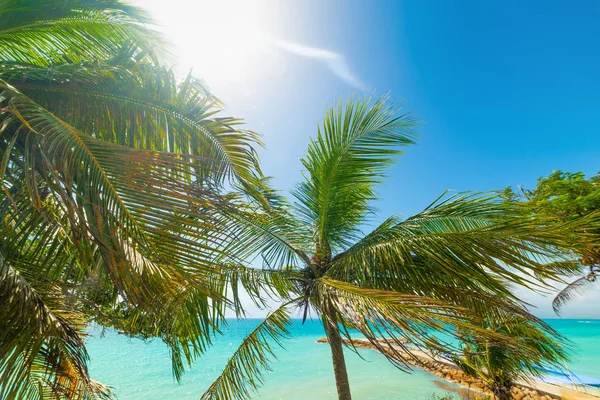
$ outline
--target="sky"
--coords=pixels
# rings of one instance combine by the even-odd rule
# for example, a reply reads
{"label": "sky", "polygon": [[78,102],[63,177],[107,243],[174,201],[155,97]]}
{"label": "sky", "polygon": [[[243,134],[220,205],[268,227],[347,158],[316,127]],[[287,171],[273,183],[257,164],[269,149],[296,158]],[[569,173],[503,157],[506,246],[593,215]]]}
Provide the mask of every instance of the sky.
{"label": "sky", "polygon": [[[600,2],[582,0],[568,4],[563,1],[494,1],[464,0],[358,1],[354,0],[232,1],[137,0],[132,2],[148,9],[174,46],[176,68],[182,75],[192,68],[195,76],[204,79],[215,95],[225,101],[225,113],[246,119],[248,128],[261,133],[266,148],[259,150],[264,174],[274,176],[276,186],[286,193],[302,178],[300,161],[327,107],[352,94],[389,95],[421,122],[419,144],[406,149],[406,155],[390,171],[388,181],[379,189],[378,222],[395,213],[405,218],[421,210],[444,191],[489,191],[511,186],[535,187],[536,179],[558,169],[596,174],[600,169],[600,117],[600,54],[597,43],[600,33]],[[574,318],[600,318],[600,290],[564,307],[563,316]],[[551,299],[518,289],[519,296],[537,307],[534,312],[543,317],[556,317],[551,308]]]}

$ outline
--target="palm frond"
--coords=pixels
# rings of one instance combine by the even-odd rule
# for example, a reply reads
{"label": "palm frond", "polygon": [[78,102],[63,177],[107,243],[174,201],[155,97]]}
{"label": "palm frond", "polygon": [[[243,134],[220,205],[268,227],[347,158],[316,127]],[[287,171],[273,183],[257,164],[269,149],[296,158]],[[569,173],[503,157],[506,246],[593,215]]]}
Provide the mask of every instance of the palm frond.
{"label": "palm frond", "polygon": [[67,302],[57,287],[47,284],[36,289],[1,255],[0,260],[0,345],[0,398],[37,398],[106,399],[111,396],[108,388],[93,381],[89,376],[86,363],[88,358],[83,341],[84,319],[76,312],[67,306]]}
{"label": "palm frond", "polygon": [[328,302],[334,306],[343,324],[357,330],[369,340],[373,346],[381,351],[394,365],[403,370],[410,369],[410,365],[403,359],[402,354],[412,354],[410,349],[406,344],[405,339],[419,349],[447,354],[458,353],[458,348],[448,342],[438,339],[434,333],[442,332],[450,336],[456,336],[456,328],[471,330],[474,335],[487,335],[491,340],[495,340],[508,347],[512,344],[510,338],[487,331],[478,327],[473,312],[465,308],[452,305],[440,300],[385,290],[362,288],[348,283],[321,277],[317,283],[320,303]]}
{"label": "palm frond", "polygon": [[[294,281],[281,279],[282,271],[247,271],[221,264],[231,223],[224,211],[238,205],[231,196],[221,196],[223,182],[242,185],[256,196],[260,189],[258,161],[252,145],[260,144],[256,134],[239,128],[240,120],[218,116],[222,104],[193,76],[179,83],[171,71],[159,65],[157,55],[165,43],[144,24],[150,22],[145,12],[116,0],[73,0],[59,1],[0,0],[0,213],[2,250],[20,248],[15,276],[35,270],[27,283],[37,291],[21,289],[62,331],[50,332],[7,329],[23,346],[3,349],[1,371],[9,382],[0,396],[26,393],[26,398],[99,398],[109,396],[107,389],[89,379],[81,327],[92,318],[134,336],[158,336],[171,348],[174,376],[180,379],[185,359],[189,364],[204,350],[223,322],[225,307],[239,307],[238,285],[264,297],[263,287],[271,287],[273,295],[288,295]],[[48,321],[35,322],[26,314],[21,316],[39,327]],[[13,300],[14,290],[1,293]],[[225,297],[232,290],[234,302]]]}
{"label": "palm frond", "polygon": [[[175,377],[179,377],[182,371],[181,354],[190,361],[203,350],[222,315],[211,314],[210,310],[220,310],[225,300],[222,293],[214,292],[208,279],[216,274],[215,261],[227,241],[227,217],[218,212],[232,207],[227,198],[216,195],[217,187],[210,181],[198,182],[193,173],[195,168],[211,168],[210,161],[191,156],[140,150],[101,141],[77,130],[36,104],[7,84],[3,84],[2,99],[5,121],[3,133],[18,135],[17,142],[2,142],[2,158],[10,158],[3,172],[19,178],[6,180],[7,192],[14,194],[2,198],[3,221],[13,228],[12,240],[16,243],[26,241],[36,224],[20,210],[30,210],[56,229],[47,233],[67,243],[84,265],[98,265],[107,275],[128,314],[120,328],[129,333],[159,336],[172,347]],[[45,243],[37,240],[31,251],[35,252]]]}
{"label": "palm frond", "polygon": [[598,286],[596,284],[597,278],[600,274],[596,271],[592,270],[590,273],[570,283],[555,296],[552,303],[553,309],[557,315],[559,314],[562,307],[570,301],[577,298],[582,294]]}
{"label": "palm frond", "polygon": [[[194,280],[190,279],[183,285],[179,286],[176,293],[170,298],[166,299],[160,311],[151,313],[143,308],[124,310],[126,318],[116,320],[100,321],[105,326],[110,326],[129,335],[143,338],[158,337],[170,347],[173,375],[178,382],[182,377],[187,363],[189,367],[212,343],[213,336],[222,332],[222,327],[226,325],[225,314],[227,308],[233,309],[240,315],[245,314],[239,299],[241,289],[247,292],[259,307],[265,307],[266,298],[277,300],[290,300],[290,296],[296,291],[295,280],[298,274],[293,271],[265,270],[237,265],[215,265],[213,272],[196,275]],[[214,294],[210,297],[206,295],[207,291]]]}
{"label": "palm frond", "polygon": [[262,371],[269,368],[269,357],[274,356],[274,344],[281,345],[281,338],[289,334],[290,314],[287,308],[300,299],[296,299],[281,306],[266,317],[245,339],[228,362],[220,376],[214,381],[200,399],[205,400],[244,400],[250,398],[251,390],[256,390],[262,382]]}
{"label": "palm frond", "polygon": [[[334,258],[328,276],[350,281],[377,280],[402,280],[426,284],[430,273],[451,277],[453,281],[469,287],[480,285],[496,292],[506,292],[502,280],[524,285],[540,285],[533,282],[535,278],[556,279],[568,269],[577,267],[569,259],[569,250],[584,245],[585,233],[574,240],[574,232],[584,231],[590,224],[596,223],[597,216],[591,216],[585,220],[559,225],[537,218],[523,218],[519,209],[502,202],[496,197],[467,194],[441,198],[424,211],[404,221],[392,218],[344,252]],[[587,234],[588,240],[593,240],[593,236]],[[433,267],[429,269],[423,262]],[[415,266],[415,260],[421,263]]]}
{"label": "palm frond", "polygon": [[[80,239],[79,250],[98,254],[112,281],[121,292],[123,300],[119,305],[122,321],[104,320],[103,322],[131,335],[157,336],[170,346],[175,377],[179,379],[184,369],[184,358],[189,364],[203,352],[224,319],[223,307],[231,304],[225,297],[229,285],[234,295],[234,305],[239,311],[239,301],[235,301],[240,283],[260,302],[265,294],[264,288],[274,290],[281,295],[287,295],[293,286],[293,280],[281,279],[282,275],[291,275],[293,271],[255,271],[240,267],[230,268],[215,261],[215,256],[219,255],[218,246],[225,238],[217,228],[227,226],[218,222],[219,214],[215,208],[227,209],[233,206],[209,191],[192,184],[185,170],[192,163],[177,155],[139,151],[126,147],[101,142],[73,129],[61,130],[62,125],[52,125],[61,122],[36,107],[39,113],[27,127],[41,136],[49,132],[38,125],[42,120],[55,128],[54,134],[67,133],[83,144],[81,151],[90,153],[90,158],[75,162],[97,167],[99,179],[93,183],[105,187],[100,198],[92,196],[81,188],[82,183],[89,182],[89,175],[70,174],[64,167],[59,169],[70,181],[49,182],[49,187],[59,193],[55,203],[67,208],[62,215],[80,216],[74,222],[76,228],[62,230],[70,233],[81,232],[78,236],[89,239],[93,245]],[[31,221],[24,225],[23,215],[39,215],[40,211],[47,214],[47,210],[41,206],[39,210],[33,208],[33,213],[14,213],[16,232],[21,233],[14,240],[29,236],[36,226],[47,227]],[[119,243],[114,235],[104,234],[112,222],[114,231],[122,232],[123,228],[130,227],[129,237]],[[22,103],[12,102],[12,106],[27,122],[28,108],[15,106]],[[70,163],[71,152],[60,157],[60,162]],[[111,252],[120,252],[117,265]],[[5,210],[12,211],[11,202],[5,201]],[[71,190],[78,196],[70,196],[60,190]],[[114,203],[106,202],[112,193]],[[30,196],[24,195],[24,201],[31,201]],[[45,168],[37,179],[43,179]]]}
{"label": "palm frond", "polygon": [[581,263],[577,260],[568,259],[568,260],[553,261],[545,264],[546,268],[557,272],[558,274],[568,276],[581,275],[581,271],[582,267]]}
{"label": "palm frond", "polygon": [[124,43],[133,42],[148,50],[161,42],[157,35],[143,25],[148,19],[144,12],[134,7],[125,5],[118,1],[94,1],[71,0],[60,3],[49,0],[38,1],[20,0],[1,0],[0,5],[0,59],[4,63],[15,63],[48,66],[63,63],[75,63],[83,61],[96,61],[106,59],[119,52]]}
{"label": "palm frond", "polygon": [[326,247],[344,247],[353,237],[359,224],[363,222],[369,210],[368,203],[376,197],[374,187],[383,180],[386,168],[392,165],[402,152],[398,148],[413,143],[415,121],[407,114],[399,114],[399,108],[389,104],[385,97],[372,102],[370,98],[366,98],[348,100],[344,106],[341,101],[337,107],[327,111],[316,140],[310,142],[308,152],[302,162],[307,171],[305,181],[297,186],[293,194],[298,200],[298,214],[302,221],[314,230],[315,240],[326,254],[332,251]]}
{"label": "palm frond", "polygon": [[229,242],[223,254],[235,254],[238,259],[244,260],[261,257],[266,268],[271,269],[299,266],[300,262],[310,266],[312,262],[309,256],[314,250],[314,246],[310,232],[296,220],[290,211],[287,203],[273,193],[266,192],[259,195],[268,201],[266,205],[261,202],[252,201],[248,202],[238,198],[238,202],[231,207],[223,210],[223,215],[227,218],[229,231],[234,239]]}
{"label": "palm frond", "polygon": [[78,131],[6,85],[4,94],[8,112],[14,114],[13,122],[18,121],[20,129],[28,128],[22,147],[22,159],[27,165],[25,171],[34,171],[25,180],[31,189],[31,195],[35,196],[39,182],[44,182],[63,207],[76,219],[72,222],[106,253],[107,263],[112,272],[119,274],[119,263],[128,259],[140,274],[153,272],[163,274],[172,272],[164,269],[167,265],[188,264],[197,268],[215,257],[211,245],[222,242],[221,233],[215,231],[215,222],[210,213],[220,200],[209,187],[194,182],[189,167],[211,168],[209,163],[190,156],[137,150],[100,141]]}
{"label": "palm frond", "polygon": [[253,146],[261,144],[257,134],[240,128],[241,119],[217,116],[221,109],[220,101],[211,94],[201,82],[190,75],[183,82],[179,82],[171,70],[148,63],[142,63],[128,55],[125,48],[125,55],[102,64],[96,63],[68,64],[48,68],[17,66],[0,70],[0,78],[14,84],[24,93],[41,105],[76,128],[104,141],[140,149],[187,154],[213,160],[216,172],[197,167],[196,174],[213,173],[212,180],[229,178],[232,183],[237,180],[250,187],[257,187],[260,183],[257,177],[260,173],[257,156]]}
{"label": "palm frond", "polygon": [[[302,273],[292,268],[286,269],[276,269],[256,268],[240,265],[221,265],[215,269],[215,279],[224,287],[220,290],[215,290],[216,292],[223,293],[225,297],[231,298],[234,310],[239,317],[245,315],[244,306],[240,300],[239,295],[242,290],[249,295],[254,304],[260,308],[268,307],[267,300],[288,300],[299,295],[299,283],[303,281],[304,277]],[[228,296],[229,292],[230,287],[232,296]]]}

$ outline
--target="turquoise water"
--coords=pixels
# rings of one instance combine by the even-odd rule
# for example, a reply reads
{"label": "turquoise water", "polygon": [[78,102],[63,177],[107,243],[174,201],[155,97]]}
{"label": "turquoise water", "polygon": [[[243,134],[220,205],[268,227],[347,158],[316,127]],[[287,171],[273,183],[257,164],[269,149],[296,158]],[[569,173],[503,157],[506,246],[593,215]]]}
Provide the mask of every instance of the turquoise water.
{"label": "turquoise water", "polygon": [[582,374],[600,379],[600,320],[578,320],[556,319],[546,320],[552,327],[572,341],[575,346],[571,361],[568,365],[569,370],[576,374]]}
{"label": "turquoise water", "polygon": [[[100,329],[92,328],[87,343],[91,359],[91,372],[94,379],[112,386],[119,399],[176,400],[198,399],[218,374],[245,335],[258,324],[260,320],[231,321],[228,329],[185,375],[181,384],[173,383],[168,348],[158,340],[147,342],[130,339],[113,331],[107,331],[104,337],[100,337]],[[292,329],[293,337],[284,341],[285,349],[278,349],[278,359],[273,361],[272,370],[264,375],[264,384],[254,398],[263,400],[336,399],[329,347],[314,342],[324,334],[320,321],[307,321],[304,325],[295,320]],[[396,399],[429,400],[433,393],[442,394],[448,393],[435,384],[440,380],[418,369],[408,374],[393,367],[383,356],[372,350],[361,350],[362,359],[350,351],[346,352],[348,368],[354,398],[369,400],[391,400]],[[571,339],[576,345],[577,353],[569,367],[574,372],[600,378],[600,320],[583,321],[573,320],[547,320],[553,327]]]}

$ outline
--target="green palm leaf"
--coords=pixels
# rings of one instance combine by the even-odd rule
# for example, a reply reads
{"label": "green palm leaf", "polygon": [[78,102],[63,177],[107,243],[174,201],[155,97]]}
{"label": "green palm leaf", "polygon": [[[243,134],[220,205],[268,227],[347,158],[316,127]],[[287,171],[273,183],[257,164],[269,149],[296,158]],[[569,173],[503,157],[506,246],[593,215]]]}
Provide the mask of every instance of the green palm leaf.
{"label": "green palm leaf", "polygon": [[118,1],[91,1],[71,0],[59,3],[54,1],[2,0],[0,4],[0,59],[4,63],[16,63],[46,66],[63,63],[73,63],[106,59],[119,52],[124,43],[133,41],[147,49],[151,48],[151,42],[155,45],[160,42],[157,36],[140,23],[149,21],[145,13],[134,7],[128,6]]}
{"label": "green palm leaf", "polygon": [[[58,287],[41,283],[35,288],[16,269],[12,267],[5,256],[0,254],[0,334],[0,398],[34,398],[40,395],[40,385],[47,394],[42,398],[66,398],[91,399],[110,398],[110,393],[106,387],[93,381],[89,376],[86,364],[88,357],[83,344],[83,330],[85,326],[82,317],[72,310]],[[20,255],[12,258],[20,260],[24,257]],[[48,374],[49,369],[53,374]]]}
{"label": "green palm leaf", "polygon": [[[21,200],[38,214],[48,215],[48,202],[61,210],[57,223],[63,223],[61,234],[67,235],[82,259],[100,265],[130,309],[126,322],[135,325],[118,327],[129,333],[159,336],[172,347],[175,377],[180,378],[182,370],[181,354],[190,362],[205,348],[210,334],[218,329],[218,321],[224,315],[209,312],[209,303],[218,309],[224,300],[222,293],[213,291],[209,278],[218,273],[214,262],[226,238],[218,209],[231,207],[225,198],[217,196],[207,180],[201,186],[194,181],[193,172],[196,167],[211,169],[205,160],[192,156],[136,150],[132,148],[103,142],[80,132],[48,112],[5,83],[2,95],[8,117],[4,129],[23,136],[11,147],[4,147],[3,158],[8,153],[14,162],[10,163],[11,175],[18,169],[28,193]],[[20,212],[12,213],[12,201],[6,198],[5,204],[6,217],[14,218],[15,241],[23,241],[29,232]],[[46,199],[39,192],[40,185],[47,189]]]}
{"label": "green palm leaf", "polygon": [[574,281],[567,284],[567,286],[558,293],[553,300],[552,304],[554,311],[558,314],[563,306],[570,301],[578,297],[583,293],[594,288],[598,276],[600,276],[600,271],[591,266],[589,273],[584,276],[579,278]]}
{"label": "green palm leaf", "polygon": [[[185,81],[178,82],[172,71],[163,67],[142,63],[130,57],[135,48],[105,64],[91,63],[58,65],[52,69],[26,66],[6,67],[0,77],[18,85],[19,89],[38,103],[80,130],[89,133],[97,139],[135,148],[176,153],[184,153],[212,160],[219,179],[229,178],[231,182],[239,181],[251,187],[257,186],[258,158],[252,146],[261,144],[256,133],[238,128],[242,121],[235,118],[214,117],[221,109],[221,104],[205,87],[202,82],[189,75]],[[209,173],[205,169],[197,168],[195,173]]]}
{"label": "green palm leaf", "polygon": [[314,251],[314,245],[310,231],[297,220],[292,213],[289,204],[278,194],[270,189],[267,181],[262,181],[262,189],[257,200],[252,193],[246,193],[251,202],[246,201],[243,197],[237,196],[237,202],[231,207],[221,210],[234,240],[230,241],[224,253],[236,255],[237,258],[242,260],[260,256],[268,269],[286,268],[294,269],[302,263],[310,265],[311,261],[309,254]]}
{"label": "green palm leaf", "polygon": [[298,214],[302,221],[313,229],[316,241],[326,256],[331,251],[330,246],[344,246],[357,232],[357,227],[364,219],[369,210],[368,203],[375,198],[374,186],[383,181],[385,169],[393,164],[398,156],[403,153],[397,148],[413,143],[415,121],[407,114],[398,114],[399,109],[388,104],[387,99],[383,98],[373,101],[369,98],[356,99],[352,98],[345,105],[340,102],[337,108],[327,111],[323,124],[319,129],[317,139],[310,143],[307,155],[301,160],[308,173],[305,181],[296,188],[294,195],[299,201]]}
{"label": "green palm leaf", "polygon": [[250,398],[250,389],[256,389],[262,382],[262,371],[269,368],[269,357],[274,355],[274,345],[281,345],[281,338],[289,334],[290,314],[286,307],[300,299],[296,299],[281,306],[270,314],[247,336],[228,362],[220,376],[214,381],[200,399],[205,400],[242,400]]}
{"label": "green palm leaf", "polygon": [[449,336],[456,336],[456,328],[466,329],[476,335],[488,335],[488,339],[497,341],[505,346],[510,345],[512,339],[479,329],[471,310],[436,299],[385,290],[362,288],[348,283],[321,277],[318,283],[319,303],[329,302],[335,309],[341,322],[357,330],[363,335],[395,365],[402,369],[410,369],[410,365],[403,359],[402,354],[412,354],[405,340],[422,350],[440,352],[445,354],[458,353],[458,348],[451,344],[438,339],[434,333],[444,332]]}
{"label": "green palm leaf", "polygon": [[[164,43],[148,26],[146,13],[118,1],[82,0],[52,1],[0,0],[0,174],[2,184],[0,197],[1,251],[20,249],[19,263],[12,265],[15,274],[31,271],[28,280],[38,295],[29,312],[45,315],[45,306],[61,318],[61,328],[72,332],[71,338],[58,331],[12,331],[11,343],[32,343],[3,351],[1,391],[29,398],[90,398],[108,396],[107,390],[87,377],[85,349],[79,329],[92,319],[133,336],[161,338],[171,349],[174,376],[180,379],[186,360],[189,365],[206,347],[224,322],[224,310],[230,306],[240,312],[238,291],[241,286],[255,294],[259,303],[264,295],[288,295],[295,290],[295,281],[281,278],[294,272],[247,270],[237,258],[224,254],[231,236],[228,210],[238,207],[248,211],[237,196],[223,196],[221,184],[240,185],[258,201],[262,201],[257,157],[252,146],[260,143],[256,134],[239,128],[240,120],[217,116],[222,104],[190,75],[182,83],[157,61]],[[10,298],[27,291],[14,285],[5,294]],[[67,342],[70,352],[56,349]]]}
{"label": "green palm leaf", "polygon": [[392,217],[347,250],[335,257],[328,275],[340,279],[358,279],[396,280],[401,277],[411,283],[417,281],[424,285],[428,279],[429,269],[414,266],[415,259],[427,260],[435,274],[448,276],[466,287],[481,285],[497,291],[505,291],[497,276],[519,284],[529,285],[535,277],[555,279],[568,268],[574,268],[573,263],[561,262],[550,268],[548,261],[569,256],[564,250],[583,245],[573,240],[573,232],[594,221],[594,216],[581,224],[559,226],[539,218],[533,219],[521,218],[519,209],[503,202],[496,196],[455,195],[438,201],[424,211],[404,221]]}
{"label": "green palm leaf", "polygon": [[[293,269],[272,269],[256,268],[239,265],[220,265],[215,271],[215,278],[223,289],[215,291],[225,293],[225,297],[231,298],[234,310],[238,316],[245,316],[244,304],[241,303],[239,295],[242,291],[248,294],[255,305],[263,309],[268,306],[267,301],[277,299],[289,300],[300,295],[298,288],[300,283],[304,280],[303,274]],[[228,292],[228,286],[231,287],[231,296],[227,296]]]}

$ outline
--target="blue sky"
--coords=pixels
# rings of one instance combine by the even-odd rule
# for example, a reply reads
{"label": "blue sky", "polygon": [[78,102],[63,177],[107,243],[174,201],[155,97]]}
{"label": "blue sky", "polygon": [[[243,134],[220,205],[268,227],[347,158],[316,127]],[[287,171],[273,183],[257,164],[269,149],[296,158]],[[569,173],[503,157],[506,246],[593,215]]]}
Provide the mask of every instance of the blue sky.
{"label": "blue sky", "polygon": [[[225,2],[222,9],[211,2],[200,2],[193,11],[185,1],[143,2],[177,44],[181,70],[192,67],[225,102],[227,112],[246,119],[249,128],[262,133],[266,148],[260,152],[265,174],[274,176],[277,187],[287,192],[301,177],[300,159],[305,153],[309,137],[313,136],[327,106],[352,93],[390,94],[423,122],[419,144],[408,148],[400,163],[390,171],[390,178],[380,190],[382,200],[377,203],[381,220],[392,213],[407,217],[423,208],[445,190],[489,191],[512,185],[534,186],[537,178],[558,169],[594,174],[600,170],[600,120],[597,115],[600,104],[600,54],[597,43],[600,36],[600,2],[582,0],[568,6],[564,1],[305,1],[269,1],[245,3]],[[564,314],[575,317],[600,317],[600,313],[588,305],[600,299],[598,294],[569,306]],[[523,292],[523,297],[540,306],[539,315],[551,316],[549,301]]]}

